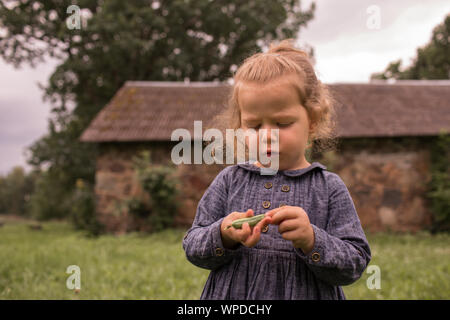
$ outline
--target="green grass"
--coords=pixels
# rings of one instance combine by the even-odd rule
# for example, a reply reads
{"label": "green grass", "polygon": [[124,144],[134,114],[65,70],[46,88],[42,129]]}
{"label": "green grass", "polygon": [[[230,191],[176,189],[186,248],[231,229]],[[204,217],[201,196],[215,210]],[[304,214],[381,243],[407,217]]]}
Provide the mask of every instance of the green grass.
{"label": "green grass", "polygon": [[[168,230],[154,235],[142,235],[135,233],[119,236],[105,235],[98,238],[85,238],[81,232],[73,230],[69,224],[61,222],[49,222],[43,224],[43,230],[30,230],[25,222],[6,223],[0,230],[0,299],[198,299],[201,293],[209,271],[195,267],[186,260],[181,244],[184,230]],[[381,272],[381,290],[371,290],[365,285],[370,274],[366,273],[356,283],[343,288],[348,299],[450,299],[450,289],[449,267],[450,261],[450,235],[431,236],[425,232],[415,235],[402,235],[386,234],[368,235],[372,250],[373,257],[370,265],[379,265]],[[78,265],[81,271],[81,291],[77,293],[66,288],[66,281],[69,276],[66,272],[68,265]]]}
{"label": "green grass", "polygon": [[369,266],[376,265],[380,268],[381,276],[381,289],[367,289],[367,279],[373,275],[366,272],[358,281],[349,286],[344,287],[344,291],[348,299],[450,299],[450,234],[444,234],[432,235],[426,232],[414,234],[367,234],[368,240],[371,247],[372,257]]}
{"label": "green grass", "polygon": [[[6,225],[0,229],[0,299],[198,299],[209,271],[197,268],[186,260],[181,245],[183,230],[171,230],[148,236],[143,236],[135,233],[117,237],[111,235],[94,238],[85,238],[82,233],[73,230],[67,223],[44,223],[42,231],[32,231],[24,224]],[[66,280],[70,275],[65,273],[69,265],[78,265],[81,271],[81,291],[77,294],[66,288]]]}

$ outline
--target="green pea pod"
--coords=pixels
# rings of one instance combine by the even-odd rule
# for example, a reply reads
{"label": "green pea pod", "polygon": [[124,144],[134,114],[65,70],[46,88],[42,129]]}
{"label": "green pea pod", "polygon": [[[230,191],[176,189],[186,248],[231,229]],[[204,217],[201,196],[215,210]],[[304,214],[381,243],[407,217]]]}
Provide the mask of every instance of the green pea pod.
{"label": "green pea pod", "polygon": [[233,221],[231,225],[228,226],[224,229],[226,230],[232,227],[236,229],[241,229],[244,223],[248,223],[250,227],[253,227],[254,226],[263,219],[265,218],[265,214],[259,214],[261,215],[256,215],[251,217],[238,219]]}

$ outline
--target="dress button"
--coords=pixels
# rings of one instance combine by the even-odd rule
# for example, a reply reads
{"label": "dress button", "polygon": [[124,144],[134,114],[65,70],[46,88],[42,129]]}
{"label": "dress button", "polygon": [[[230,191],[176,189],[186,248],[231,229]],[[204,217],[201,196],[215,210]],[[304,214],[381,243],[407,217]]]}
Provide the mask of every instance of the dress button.
{"label": "dress button", "polygon": [[215,249],[215,254],[218,256],[222,256],[224,253],[223,249],[219,247]]}
{"label": "dress button", "polygon": [[289,192],[290,188],[288,185],[283,185],[281,189],[283,192]]}
{"label": "dress button", "polygon": [[270,207],[270,201],[263,201],[262,204],[263,207],[267,209],[268,208]]}
{"label": "dress button", "polygon": [[318,252],[314,252],[311,256],[311,257],[314,262],[318,262],[320,259],[320,254]]}
{"label": "dress button", "polygon": [[266,182],[264,185],[265,188],[268,189],[272,188],[272,186],[273,186],[271,182]]}
{"label": "dress button", "polygon": [[279,207],[282,207],[287,205],[284,203],[280,203]]}
{"label": "dress button", "polygon": [[266,233],[268,230],[269,229],[269,225],[266,225],[261,231],[264,233]]}

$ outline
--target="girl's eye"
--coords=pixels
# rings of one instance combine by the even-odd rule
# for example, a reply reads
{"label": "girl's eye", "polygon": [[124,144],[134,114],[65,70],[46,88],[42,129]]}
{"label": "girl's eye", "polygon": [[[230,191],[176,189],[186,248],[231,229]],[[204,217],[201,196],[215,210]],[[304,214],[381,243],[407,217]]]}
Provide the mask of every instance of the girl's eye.
{"label": "girl's eye", "polygon": [[[287,127],[291,125],[293,123],[278,123],[276,124],[280,127]],[[249,127],[249,128],[257,130],[259,129],[260,125],[256,125],[258,126]]]}

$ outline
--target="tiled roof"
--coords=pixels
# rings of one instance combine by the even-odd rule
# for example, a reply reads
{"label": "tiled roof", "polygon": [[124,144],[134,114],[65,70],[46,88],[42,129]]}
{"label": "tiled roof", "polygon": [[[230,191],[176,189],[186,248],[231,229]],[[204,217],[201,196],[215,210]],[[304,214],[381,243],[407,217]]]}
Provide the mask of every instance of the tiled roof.
{"label": "tiled roof", "polygon": [[[226,106],[230,85],[210,82],[150,82],[127,82],[98,114],[83,133],[80,139],[86,142],[131,141],[169,141],[173,130],[180,128],[187,128],[193,137],[194,120],[202,120],[204,125]],[[400,81],[394,84],[379,82],[363,84],[328,84],[337,102],[338,137],[381,137],[437,135],[442,128],[450,132],[450,83],[446,81]]]}

